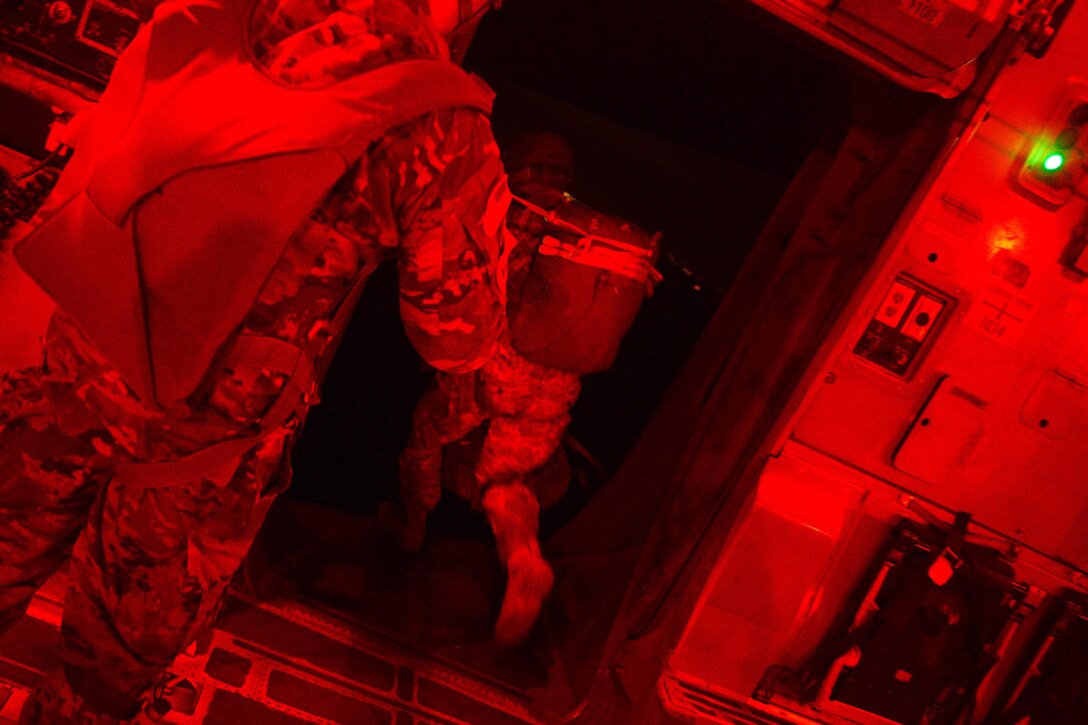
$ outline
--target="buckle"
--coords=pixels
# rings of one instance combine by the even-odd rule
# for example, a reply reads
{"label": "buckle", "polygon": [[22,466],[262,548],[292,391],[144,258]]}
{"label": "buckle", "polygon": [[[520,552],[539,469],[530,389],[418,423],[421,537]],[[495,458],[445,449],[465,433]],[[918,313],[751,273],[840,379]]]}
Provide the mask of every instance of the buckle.
{"label": "buckle", "polygon": [[328,320],[324,319],[318,319],[313,325],[307,334],[307,340],[312,342],[320,335],[326,338],[332,337],[329,332],[330,325]]}
{"label": "buckle", "polygon": [[963,558],[946,546],[943,551],[938,555],[928,569],[928,574],[931,580],[939,586],[942,586],[950,580],[955,571],[963,564]]}

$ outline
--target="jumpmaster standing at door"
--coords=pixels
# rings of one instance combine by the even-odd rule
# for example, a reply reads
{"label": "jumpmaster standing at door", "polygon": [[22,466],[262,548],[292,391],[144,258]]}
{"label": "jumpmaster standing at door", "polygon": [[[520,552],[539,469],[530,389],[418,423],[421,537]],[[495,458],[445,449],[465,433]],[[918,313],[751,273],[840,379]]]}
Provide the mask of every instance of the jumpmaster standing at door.
{"label": "jumpmaster standing at door", "polygon": [[472,19],[469,4],[432,0],[433,24],[421,0],[177,0],[160,6],[119,62],[109,86],[73,144],[77,150],[50,200],[16,250],[18,260],[58,304],[44,341],[44,366],[0,377],[0,632],[19,618],[37,588],[66,561],[68,581],[62,624],[62,665],[30,696],[22,720],[35,723],[112,723],[136,716],[149,689],[184,648],[207,630],[272,500],[289,482],[288,454],[365,276],[382,260],[395,259],[399,269],[401,309],[407,333],[424,359],[443,371],[468,372],[488,359],[501,325],[501,226],[507,203],[505,179],[488,123],[491,93],[446,59],[446,44],[434,26]]}
{"label": "jumpmaster standing at door", "polygon": [[[562,137],[545,131],[522,135],[503,155],[514,196],[506,224],[515,240],[508,262],[508,325],[492,359],[472,373],[438,373],[416,407],[410,439],[400,458],[400,516],[394,518],[402,545],[411,551],[422,546],[427,515],[437,505],[444,486],[483,510],[494,535],[498,553],[507,573],[506,589],[494,631],[497,643],[511,645],[527,637],[553,584],[553,573],[541,551],[538,535],[539,510],[558,500],[568,483],[555,459],[581,389],[581,375],[609,368],[641,302],[660,277],[652,265],[658,253],[657,235],[652,236],[627,221],[595,211],[566,194],[574,175],[573,151]],[[476,445],[469,467],[447,465],[458,440]]]}

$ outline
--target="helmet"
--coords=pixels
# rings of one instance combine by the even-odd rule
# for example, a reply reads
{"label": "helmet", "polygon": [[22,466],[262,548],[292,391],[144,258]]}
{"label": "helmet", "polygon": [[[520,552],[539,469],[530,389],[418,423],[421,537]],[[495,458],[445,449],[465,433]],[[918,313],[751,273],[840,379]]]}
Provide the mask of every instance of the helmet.
{"label": "helmet", "polygon": [[549,132],[531,132],[518,137],[505,151],[503,159],[512,191],[548,208],[553,207],[562,193],[568,191],[574,179],[575,167],[573,150],[561,135]]}
{"label": "helmet", "polygon": [[502,0],[427,0],[432,21],[436,28],[445,38],[449,47],[451,60],[458,63],[462,61],[481,19],[488,10],[499,7]]}

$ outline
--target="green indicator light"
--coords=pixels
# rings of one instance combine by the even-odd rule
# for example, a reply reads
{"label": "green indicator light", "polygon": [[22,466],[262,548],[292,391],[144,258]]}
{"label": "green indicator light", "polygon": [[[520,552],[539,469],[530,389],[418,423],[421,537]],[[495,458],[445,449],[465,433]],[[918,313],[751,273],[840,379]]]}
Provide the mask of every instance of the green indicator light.
{"label": "green indicator light", "polygon": [[1051,172],[1056,171],[1062,167],[1065,160],[1064,156],[1060,153],[1054,152],[1045,157],[1042,163],[1042,168],[1046,171]]}

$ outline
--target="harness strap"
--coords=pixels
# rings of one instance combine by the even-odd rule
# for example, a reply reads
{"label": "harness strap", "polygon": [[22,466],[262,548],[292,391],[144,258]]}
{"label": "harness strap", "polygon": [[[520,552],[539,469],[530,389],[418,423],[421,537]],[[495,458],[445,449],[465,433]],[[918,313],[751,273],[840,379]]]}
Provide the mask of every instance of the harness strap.
{"label": "harness strap", "polygon": [[213,473],[257,446],[264,438],[287,425],[293,414],[301,419],[310,405],[316,404],[318,383],[350,318],[367,279],[379,264],[373,261],[364,267],[337,308],[330,322],[316,325],[308,345],[302,348],[276,338],[252,335],[237,335],[223,357],[225,365],[256,367],[286,374],[288,378],[279,395],[262,418],[258,433],[213,444],[196,452],[171,461],[126,463],[115,464],[114,481],[125,485],[141,487],[159,487],[182,484]]}
{"label": "harness strap", "polygon": [[648,247],[643,247],[590,233],[576,225],[560,218],[555,210],[548,210],[514,194],[515,199],[530,212],[542,217],[549,223],[577,234],[580,238],[576,244],[565,243],[552,236],[545,236],[537,251],[543,256],[557,256],[572,262],[611,271],[647,285],[647,295],[652,295],[653,285],[661,281],[663,277],[653,264],[654,247],[661,234],[654,234]]}
{"label": "harness strap", "polygon": [[[545,236],[537,250],[542,256],[558,256],[571,262],[611,271],[647,285],[647,295],[652,294],[653,285],[661,281],[662,275],[644,255],[637,256],[628,249],[616,247],[624,247],[645,250],[613,240],[592,236],[583,237],[577,244],[565,243],[551,236]],[[660,236],[655,234],[654,241]]]}

